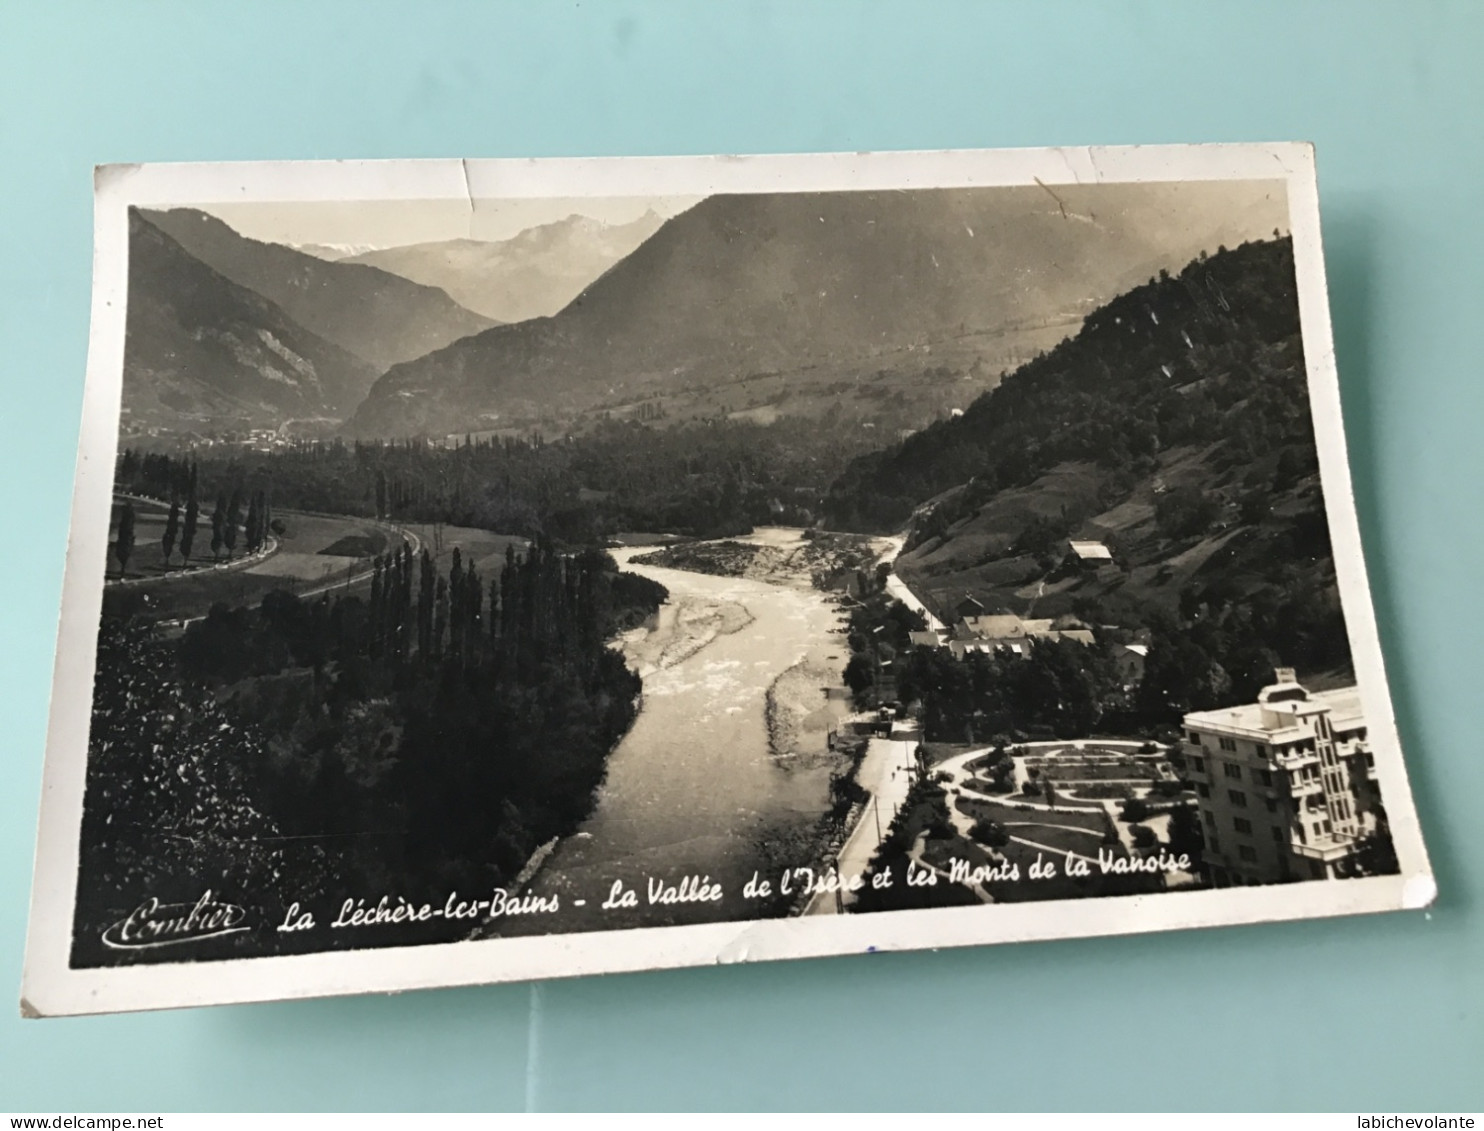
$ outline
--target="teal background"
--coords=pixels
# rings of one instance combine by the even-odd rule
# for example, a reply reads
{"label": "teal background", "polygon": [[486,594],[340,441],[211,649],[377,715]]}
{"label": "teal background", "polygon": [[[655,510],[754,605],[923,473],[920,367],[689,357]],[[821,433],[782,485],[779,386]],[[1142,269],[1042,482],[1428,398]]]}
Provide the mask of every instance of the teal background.
{"label": "teal background", "polygon": [[707,153],[1303,139],[1316,144],[1341,383],[1364,539],[1409,767],[1443,896],[1430,913],[906,955],[884,955],[366,998],[43,1022],[0,1021],[0,1110],[815,1108],[1476,1110],[1484,1106],[1480,808],[1481,534],[1480,331],[1484,7],[1463,3],[799,3],[265,3],[6,3],[0,10],[0,508],[8,535],[0,564],[0,985],[19,986],[33,839],[88,334],[92,165],[105,162],[295,158]]}

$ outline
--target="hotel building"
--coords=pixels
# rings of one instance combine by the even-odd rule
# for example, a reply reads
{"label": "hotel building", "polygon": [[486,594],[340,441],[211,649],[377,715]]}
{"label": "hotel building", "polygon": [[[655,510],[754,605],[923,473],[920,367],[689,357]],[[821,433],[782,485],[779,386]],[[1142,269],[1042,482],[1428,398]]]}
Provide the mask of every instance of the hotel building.
{"label": "hotel building", "polygon": [[1218,887],[1349,876],[1358,839],[1373,827],[1379,796],[1357,687],[1313,693],[1297,683],[1293,669],[1279,668],[1275,683],[1261,690],[1256,703],[1188,714],[1184,717],[1187,772],[1196,789],[1206,843],[1204,868]]}

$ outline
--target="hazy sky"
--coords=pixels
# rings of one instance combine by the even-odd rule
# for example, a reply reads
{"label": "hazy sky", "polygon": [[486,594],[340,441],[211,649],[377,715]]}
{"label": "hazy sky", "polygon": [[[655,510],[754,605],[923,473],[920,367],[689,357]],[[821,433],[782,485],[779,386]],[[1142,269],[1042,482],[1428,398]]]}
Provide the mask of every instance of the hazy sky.
{"label": "hazy sky", "polygon": [[[503,241],[529,228],[578,215],[615,225],[631,222],[651,209],[665,220],[697,204],[701,196],[659,197],[477,198],[472,213],[466,199],[333,201],[258,203],[226,202],[194,205],[219,217],[244,236],[272,242],[382,248],[462,238]],[[1288,230],[1286,194],[1282,182],[1235,181],[1227,182],[1164,182],[1043,186],[1040,192],[1023,186],[1005,191],[1006,208],[1023,208],[1029,200],[1037,211],[1064,211],[1069,220],[1139,232],[1155,247],[1187,233],[1207,231],[1229,238],[1265,238],[1275,228]]]}
{"label": "hazy sky", "polygon": [[628,223],[651,210],[666,219],[696,204],[701,197],[585,197],[581,198],[499,199],[476,200],[472,214],[467,200],[333,201],[301,203],[204,203],[197,206],[223,220],[242,235],[275,243],[349,245],[381,248],[461,238],[495,241],[505,240],[530,227],[557,221],[576,214],[614,225]]}

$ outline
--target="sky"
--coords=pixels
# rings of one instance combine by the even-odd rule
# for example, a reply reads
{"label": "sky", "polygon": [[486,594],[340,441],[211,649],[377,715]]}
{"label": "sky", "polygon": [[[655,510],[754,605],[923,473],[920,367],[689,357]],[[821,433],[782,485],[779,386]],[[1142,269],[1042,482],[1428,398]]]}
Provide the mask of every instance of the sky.
{"label": "sky", "polygon": [[360,248],[382,248],[463,238],[490,241],[506,240],[527,229],[578,215],[616,226],[630,222],[652,210],[666,220],[696,204],[702,197],[659,197],[505,198],[476,200],[472,215],[466,199],[240,203],[202,203],[196,206],[220,218],[243,236],[270,242],[291,244],[350,245]]}

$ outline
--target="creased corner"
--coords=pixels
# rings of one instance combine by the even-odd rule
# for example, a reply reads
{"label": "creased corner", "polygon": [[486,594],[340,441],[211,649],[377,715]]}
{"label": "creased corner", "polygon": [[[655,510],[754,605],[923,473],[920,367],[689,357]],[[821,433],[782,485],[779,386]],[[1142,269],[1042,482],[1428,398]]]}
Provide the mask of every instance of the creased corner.
{"label": "creased corner", "polygon": [[468,236],[473,238],[473,221],[475,206],[471,185],[467,158],[460,158],[459,162],[465,196],[469,207]]}
{"label": "creased corner", "polygon": [[1424,873],[1408,878],[1403,887],[1402,896],[1402,908],[1409,910],[1417,910],[1429,907],[1436,901],[1438,894],[1436,881],[1431,874]]}
{"label": "creased corner", "polygon": [[93,178],[95,193],[116,187],[136,174],[143,167],[138,163],[115,163],[94,166]]}

